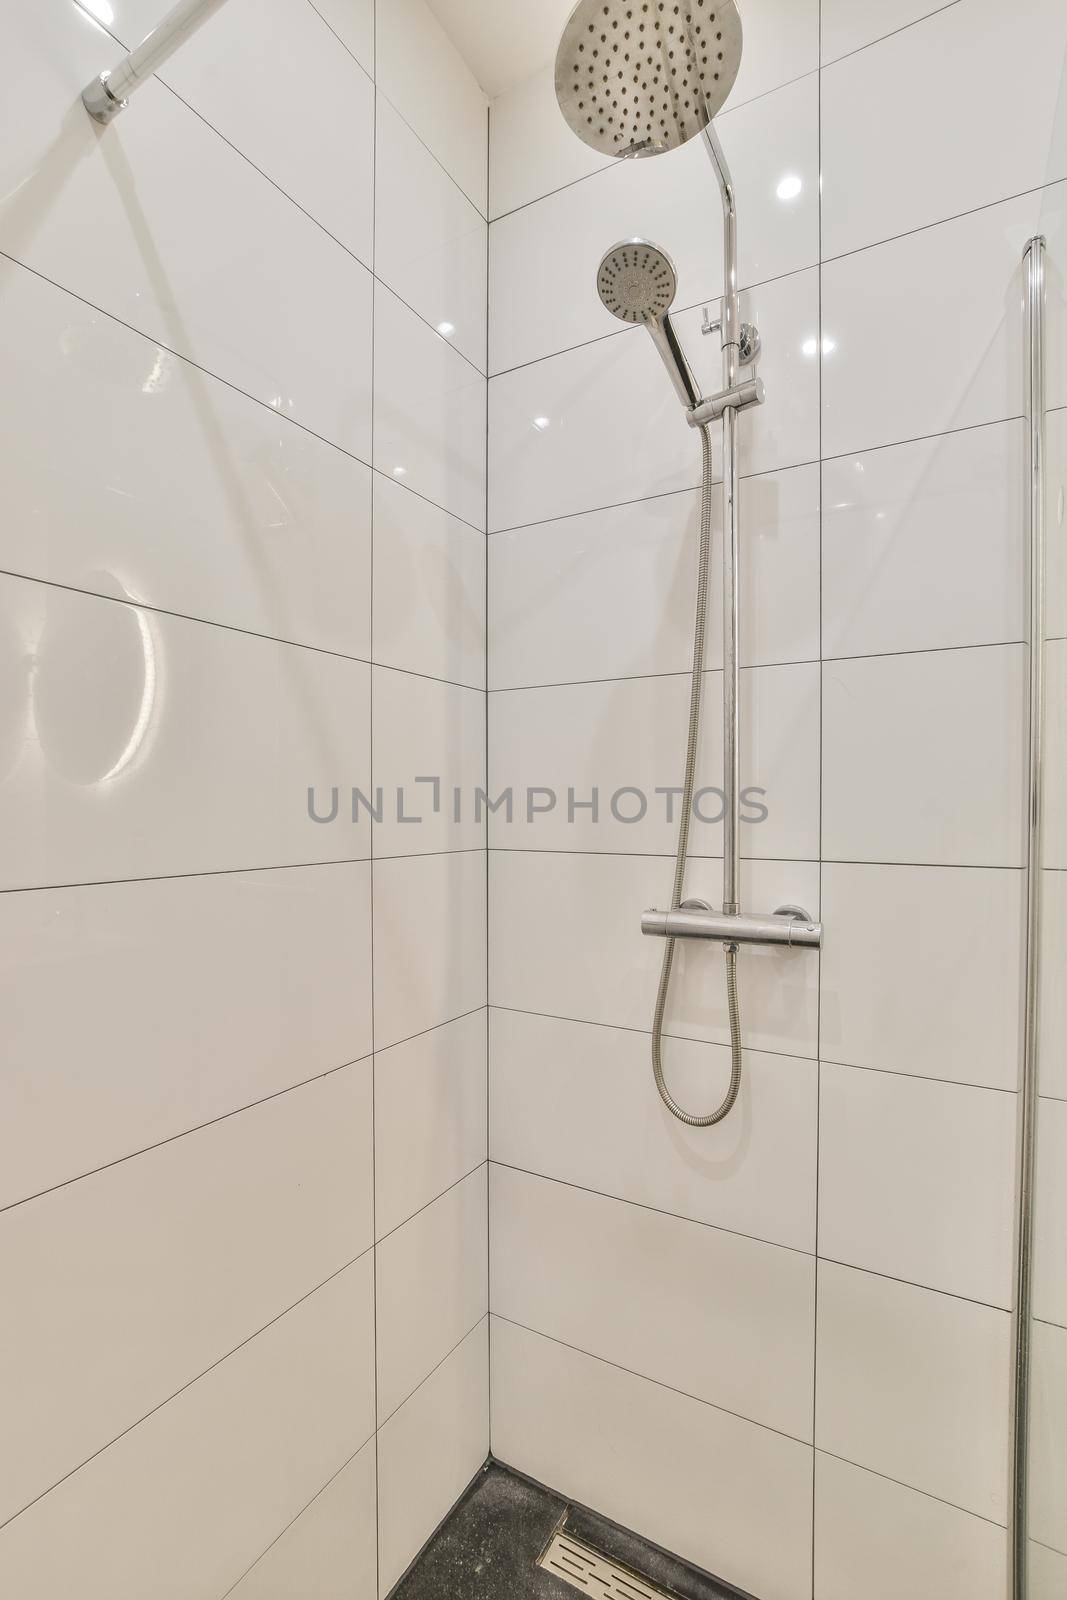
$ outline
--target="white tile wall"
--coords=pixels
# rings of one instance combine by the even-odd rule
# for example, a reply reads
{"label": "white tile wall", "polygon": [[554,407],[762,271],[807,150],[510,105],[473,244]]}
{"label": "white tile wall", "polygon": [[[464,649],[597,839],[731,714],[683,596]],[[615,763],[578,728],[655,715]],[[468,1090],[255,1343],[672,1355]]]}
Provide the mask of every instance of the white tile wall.
{"label": "white tile wall", "polygon": [[486,542],[479,532],[388,478],[375,475],[373,498],[375,549],[373,591],[376,660],[384,664],[477,688],[484,687],[486,664],[485,625]]}
{"label": "white tile wall", "polygon": [[[1008,645],[833,661],[824,667],[823,849],[830,860],[1017,867],[1023,863],[1024,777],[1027,666],[1026,647]],[[990,761],[990,747],[999,753],[995,764]]]}
{"label": "white tile wall", "polygon": [[[481,1464],[488,1450],[485,826],[428,824],[413,842],[393,819],[349,821],[350,797],[429,772],[473,787],[484,780],[487,125],[484,99],[422,0],[375,7],[374,0],[231,0],[106,132],[88,121],[78,91],[159,19],[155,0],[114,0],[107,31],[73,0],[0,4],[0,33],[16,94],[0,169],[0,332],[9,367],[0,416],[9,447],[0,565],[0,759],[7,852],[0,864],[2,1035],[0,1246],[6,1284],[4,1412],[12,1442],[0,1478],[0,1539],[0,1589],[36,1600],[169,1593],[191,1600],[351,1597],[388,1589]],[[281,83],[315,100],[296,120],[276,116]]]}
{"label": "white tile wall", "polygon": [[386,1420],[484,1317],[487,1310],[487,1171],[484,1159],[481,1166],[381,1242],[376,1253],[378,1331],[378,1402],[381,1421]]}
{"label": "white tile wall", "polygon": [[0,1204],[8,1205],[368,1055],[372,1047],[370,999],[370,866],[364,862],[257,873],[227,873],[0,895],[0,1025],[6,1069],[0,1080]]}
{"label": "white tile wall", "polygon": [[[679,1487],[689,1425],[646,1389],[704,1324],[698,1302],[649,1331],[644,1308],[681,1291],[659,1278],[701,1223],[819,1255],[828,1290],[818,1339],[824,1442],[815,1510],[815,1600],[916,1594],[1005,1600],[1006,1363],[1022,958],[1026,629],[1023,243],[1039,228],[1050,244],[1048,404],[1067,404],[1067,331],[1061,277],[1067,166],[1061,86],[1067,29],[1052,0],[999,11],[992,0],[869,0],[862,6],[748,0],[745,65],[720,126],[738,181],[744,311],[763,333],[767,405],[742,419],[742,650],[750,762],[782,803],[746,850],[745,905],[803,904],[824,917],[822,957],[744,952],[739,965],[747,1076],[734,1117],[703,1134],[669,1120],[651,1083],[649,1033],[660,952],[641,939],[636,918],[668,894],[672,829],[613,822],[604,797],[681,761],[692,622],[699,458],[655,354],[640,330],[617,331],[594,301],[596,261],[619,235],[651,235],[679,264],[678,334],[701,382],[715,383],[714,352],[699,339],[699,303],[718,288],[715,188],[687,181],[700,149],[612,168],[570,136],[557,113],[548,69],[493,102],[491,124],[489,490],[490,792],[516,784],[517,820],[491,819],[491,1155],[502,1167],[495,1202],[494,1448],[515,1464],[763,1596],[812,1592],[812,1573],[747,1567],[785,1544],[753,1527],[748,1504],[719,1526],[717,1492]],[[688,1106],[713,1105],[725,1082],[721,965],[715,952],[679,949],[668,1020],[667,1078]],[[610,1271],[583,1278],[572,1268],[573,1213],[588,1217]],[[1059,1093],[1058,992],[1051,983],[1043,1068],[1046,1093]],[[718,899],[718,861],[693,858],[685,892]],[[607,821],[566,820],[567,788],[584,800],[596,783]],[[1061,524],[1058,427],[1051,428],[1049,527]],[[527,824],[521,789],[553,785],[558,805]],[[1050,881],[1047,970],[1059,970],[1059,893]],[[1059,1245],[1054,1224],[1042,1236],[1046,1275],[1058,1306]],[[714,774],[719,738],[711,693],[701,770]],[[713,551],[711,666],[719,666],[718,547]],[[818,119],[821,215],[810,183],[812,111]],[[1058,545],[1051,551],[1051,633],[1058,628]],[[801,179],[791,212],[774,192],[787,173]],[[737,1408],[759,1422],[774,1385]],[[634,1213],[660,1243],[640,1250]],[[1058,787],[1049,797],[1050,840],[1060,821]],[[738,1325],[723,1315],[703,1343]],[[698,825],[695,851],[719,848]]]}
{"label": "white tile wall", "polygon": [[[485,693],[388,668],[374,668],[375,713],[373,735],[373,767],[376,785],[383,786],[383,818],[374,828],[374,856],[383,857],[477,848],[485,844],[485,819],[476,813],[475,789],[484,789],[486,748]],[[459,821],[454,799],[459,789]]]}
{"label": "white tile wall", "polygon": [[601,1359],[802,1440],[812,1436],[815,1271],[812,1257],[536,1176],[494,1165],[491,1182],[493,1221],[491,1256],[493,1313],[582,1350],[594,1347]]}
{"label": "white tile wall", "polygon": [[[668,1114],[655,1091],[650,1068],[650,1035],[495,1008],[491,1013],[491,1156],[498,1162],[798,1250],[815,1251],[816,1063],[782,1055],[747,1051],[736,1113],[711,1129],[689,1130]],[[669,1047],[671,1086],[686,1104],[715,1104],[730,1082],[728,1048],[674,1040]],[[604,1106],[612,1106],[612,1138],[602,1138]]]}
{"label": "white tile wall", "polygon": [[627,1527],[639,1527],[645,1536],[752,1593],[783,1600],[805,1600],[811,1585],[812,1454],[809,1447],[500,1319],[492,1319],[492,1433],[496,1456]]}
{"label": "white tile wall", "polygon": [[1031,1537],[1067,1556],[1067,1498],[1063,1492],[1067,1479],[1067,1329],[1037,1320],[1033,1327],[1031,1482],[1033,1495],[1030,1519]]}
{"label": "white tile wall", "polygon": [[824,1261],[819,1264],[816,1441],[821,1450],[909,1485],[957,1507],[1001,1523],[1007,1519],[1007,1457],[1001,1423],[1010,1385],[1011,1330],[1009,1313]]}
{"label": "white tile wall", "polygon": [[823,1058],[856,1066],[1009,1090],[1016,1089],[1022,1008],[1024,882],[1022,873],[1014,870],[826,863],[822,875],[824,939],[821,973],[820,1039]]}
{"label": "white tile wall", "polygon": [[367,1440],[374,1427],[372,1268],[369,1253],[204,1374],[11,1522],[0,1540],[0,1582],[5,1591],[38,1600],[75,1592],[94,1600],[152,1592],[164,1571],[173,1591],[194,1600],[218,1600]]}
{"label": "white tile wall", "polygon": [[[1057,0],[1031,0],[1008,10],[993,0],[966,0],[966,4],[942,7],[935,15],[829,67],[822,75],[823,255],[835,256],[1067,177],[1067,134],[1062,115],[1062,64],[1067,42],[1067,19]],[[858,26],[883,28],[885,20],[867,15]],[[930,159],[930,151],[952,151],[951,159]],[[908,0],[902,21],[920,9]],[[990,99],[995,93],[997,116],[990,116]],[[902,85],[906,79],[906,111],[902,101]]]}
{"label": "white tile wall", "polygon": [[340,1472],[327,1484],[229,1593],[237,1600],[287,1600],[296,1592],[307,1600],[345,1600],[350,1593],[374,1595],[376,1580],[376,1525],[375,1442],[370,1440]]}
{"label": "white tile wall", "polygon": [[487,1143],[486,1012],[482,1009],[379,1053],[375,1059],[376,1227],[380,1239],[471,1171],[485,1158]]}
{"label": "white tile wall", "polygon": [[488,1318],[482,1320],[383,1426],[379,1438],[379,1595],[384,1598],[484,1464],[489,1427],[489,1371]]}
{"label": "white tile wall", "polygon": [[1015,1107],[1012,1093],[822,1063],[820,1099],[819,1250],[825,1257],[992,1305],[1011,1306],[1011,1283]]}
{"label": "white tile wall", "polygon": [[[699,494],[694,490],[681,492],[495,535],[489,542],[490,627],[489,654],[491,688],[496,689],[689,671],[692,658],[691,627],[699,532]],[[740,627],[741,660],[745,666],[817,660],[819,653],[819,475],[814,465],[745,479],[740,496],[746,530],[745,581]],[[721,665],[722,635],[721,607],[713,605],[708,619],[707,662]],[[722,570],[721,527],[713,527],[712,572]]]}
{"label": "white tile wall", "polygon": [[817,1600],[853,1600],[858,1593],[873,1600],[895,1600],[911,1591],[939,1596],[939,1600],[1003,1600],[1007,1555],[1005,1530],[994,1523],[872,1472],[816,1452],[815,1593]]}

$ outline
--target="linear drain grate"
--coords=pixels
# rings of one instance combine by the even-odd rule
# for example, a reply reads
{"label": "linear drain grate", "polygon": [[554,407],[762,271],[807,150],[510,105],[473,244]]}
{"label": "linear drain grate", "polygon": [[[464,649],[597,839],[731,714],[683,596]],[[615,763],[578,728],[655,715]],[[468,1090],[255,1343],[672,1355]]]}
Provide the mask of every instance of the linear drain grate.
{"label": "linear drain grate", "polygon": [[599,1600],[673,1600],[668,1594],[565,1533],[556,1533],[538,1560],[538,1565],[562,1579],[576,1589]]}

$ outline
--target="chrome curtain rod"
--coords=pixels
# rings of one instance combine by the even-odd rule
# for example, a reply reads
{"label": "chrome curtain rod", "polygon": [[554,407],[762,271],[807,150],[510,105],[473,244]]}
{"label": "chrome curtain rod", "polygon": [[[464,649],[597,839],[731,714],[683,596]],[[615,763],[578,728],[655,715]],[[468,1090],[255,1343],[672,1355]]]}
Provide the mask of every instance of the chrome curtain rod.
{"label": "chrome curtain rod", "polygon": [[1013,1314],[1012,1444],[1009,1526],[1010,1600],[1028,1600],[1028,1527],[1035,1160],[1038,1077],[1041,934],[1045,665],[1044,631],[1045,585],[1045,239],[1037,235],[1028,242],[1023,257],[1026,285],[1027,349],[1027,416],[1029,435],[1029,670],[1027,916],[1024,1020],[1017,1151],[1015,1288]]}
{"label": "chrome curtain rod", "polygon": [[149,77],[206,21],[224,4],[226,0],[181,0],[147,37],[112,69],[103,72],[84,89],[81,97],[87,111],[97,122],[106,125],[128,105],[130,96]]}

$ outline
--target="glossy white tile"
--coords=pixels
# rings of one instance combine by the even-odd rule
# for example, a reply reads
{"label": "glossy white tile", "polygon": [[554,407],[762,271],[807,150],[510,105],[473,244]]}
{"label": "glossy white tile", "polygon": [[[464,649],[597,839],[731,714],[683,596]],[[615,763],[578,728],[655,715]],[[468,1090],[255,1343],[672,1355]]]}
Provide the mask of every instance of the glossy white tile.
{"label": "glossy white tile", "polygon": [[486,858],[484,850],[375,861],[374,868],[375,961],[374,968],[375,1039],[378,1050],[471,1012],[486,1003]]}
{"label": "glossy white tile", "polygon": [[1021,419],[831,460],[823,464],[823,587],[824,653],[828,656],[852,656],[1016,641],[1026,637],[1025,513],[1027,502],[1026,433]]}
{"label": "glossy white tile", "polygon": [[375,1057],[376,1230],[380,1239],[486,1159],[487,1148],[486,1013],[483,1009],[382,1052]]}
{"label": "glossy white tile", "polygon": [[[944,8],[947,0],[868,0],[862,9],[846,0],[823,0],[821,11],[821,60],[826,65],[853,51],[861,49]],[[923,36],[915,35],[910,42],[913,49]],[[958,4],[960,0],[948,0],[949,4]]]}
{"label": "glossy white tile", "polygon": [[486,544],[484,535],[393,481],[375,473],[373,495],[375,538],[373,595],[374,613],[374,657],[379,663],[479,688],[485,685],[486,573]]}
{"label": "glossy white tile", "polygon": [[1067,1589],[1067,1555],[1030,1540],[1029,1551],[1028,1580],[1031,1586],[1032,1600],[1058,1600]]}
{"label": "glossy white tile", "polygon": [[992,1306],[1008,1307],[1011,1300],[1016,1097],[1009,1093],[821,1063],[819,1197],[819,1252],[825,1258]]}
{"label": "glossy white tile", "polygon": [[1007,1516],[1008,1433],[1006,1424],[1011,1372],[1010,1313],[824,1261],[819,1263],[816,1442],[820,1449],[1000,1524]]}
{"label": "glossy white tile", "polygon": [[0,317],[9,381],[0,397],[0,424],[10,445],[6,480],[9,514],[0,533],[0,560],[8,570],[366,659],[370,652],[370,469],[343,452],[9,260],[0,260]]}
{"label": "glossy white tile", "polygon": [[[1042,1093],[1067,1102],[1067,989],[1064,985],[1044,983],[1041,995],[1039,1049],[1039,1085]],[[1045,972],[1063,970],[1067,964],[1067,873],[1061,870],[1045,870],[1042,879],[1042,935],[1041,968]]]}
{"label": "glossy white tile", "polygon": [[1067,406],[1046,413],[1046,593],[1045,638],[1061,638],[1067,636]]}
{"label": "glossy white tile", "polygon": [[[687,671],[691,669],[693,592],[699,532],[699,494],[694,490],[494,535],[488,544],[490,609],[489,662],[493,689]],[[741,601],[740,649],[743,666],[813,660],[819,656],[819,469],[811,465],[744,480],[740,494],[745,533],[745,583]],[[712,667],[721,663],[721,608],[713,604],[708,619],[707,660]],[[715,520],[710,571],[722,571],[721,521]]]}
{"label": "glossy white tile", "polygon": [[9,1303],[2,1336],[5,1431],[9,1442],[0,1476],[0,1517],[9,1518],[369,1247],[372,1242],[371,1068],[364,1061],[5,1212],[0,1219],[0,1255]]}
{"label": "glossy white tile", "polygon": [[380,1419],[388,1419],[426,1377],[475,1326],[488,1311],[487,1256],[487,1169],[485,1163],[379,1243],[376,1252],[376,1281],[378,1344],[378,1410]]}
{"label": "glossy white tile", "polygon": [[[1022,415],[1025,396],[1023,308],[1021,256],[1026,241],[1040,226],[1055,252],[1064,236],[1065,185],[1059,184],[1039,194],[1016,199],[827,263],[822,269],[823,389],[823,455],[836,456]],[[1067,318],[1063,317],[1062,292],[1056,286],[1049,298],[1049,403],[1067,391]],[[917,323],[938,327],[938,340],[927,342],[913,337]],[[957,271],[961,259],[970,264],[967,273]]]}
{"label": "glossy white tile", "polygon": [[479,529],[485,526],[486,466],[486,382],[483,376],[441,336],[423,322],[385,287],[378,285],[375,298],[375,345],[374,464],[378,470]]}
{"label": "glossy white tile", "polygon": [[487,209],[487,157],[488,127],[487,99],[460,54],[425,0],[376,0],[376,76],[378,87],[484,216]]}
{"label": "glossy white tile", "polygon": [[[373,81],[331,31],[312,4],[294,5],[288,0],[232,0],[164,64],[160,76],[220,134],[328,232],[369,267],[373,252]],[[114,30],[131,48],[161,20],[156,0],[113,0]],[[314,85],[314,115],[278,116],[278,84]]]}
{"label": "glossy white tile", "polygon": [[160,1572],[182,1600],[218,1600],[373,1432],[373,1308],[370,1254],[301,1302],[62,1483],[6,1527],[0,1545],[0,1583],[6,1592],[37,1600],[73,1593],[95,1600],[158,1592]]}
{"label": "glossy white tile", "polygon": [[611,157],[602,157],[573,133],[561,115],[555,95],[553,66],[549,63],[521,83],[494,98],[490,103],[489,182],[491,219],[498,218],[613,163]]}
{"label": "glossy white tile", "polygon": [[484,788],[486,747],[485,700],[484,692],[377,666],[373,670],[373,767],[375,784],[383,789],[382,821],[374,821],[374,855],[382,857],[482,847],[485,842],[485,819],[477,815],[476,791]]}
{"label": "glossy white tile", "polygon": [[815,1600],[853,1600],[860,1593],[868,1600],[897,1600],[906,1593],[938,1595],[938,1600],[1006,1600],[1007,1540],[1003,1527],[828,1455],[816,1451],[815,1550]]}
{"label": "glossy white tile", "polygon": [[823,670],[823,850],[833,860],[1018,867],[1023,859],[1026,647],[1008,645],[833,661]]}
{"label": "glossy white tile", "polygon": [[486,370],[487,225],[483,216],[385,98],[378,99],[376,128],[375,273],[413,310],[448,339],[482,371]]}
{"label": "glossy white tile", "polygon": [[[699,484],[701,452],[650,340],[634,327],[490,380],[490,528],[494,531],[623,503]],[[739,458],[745,476],[814,461],[818,456],[818,272],[810,270],[747,291],[741,295],[742,316],[759,324],[765,351],[760,369],[772,402],[749,413],[740,438]],[[700,337],[700,309],[681,313],[674,325],[701,384],[717,388],[720,377],[717,356]]]}
{"label": "glossy white tile", "polygon": [[1067,1328],[1067,1102],[1041,1097],[1037,1107],[1037,1183],[1035,1212],[1033,1307],[1035,1316]]}
{"label": "glossy white tile", "polygon": [[384,1599],[485,1462],[489,1452],[488,1319],[482,1322],[383,1426],[378,1438],[380,1564],[378,1594]]}
{"label": "glossy white tile", "polygon": [[329,786],[369,768],[369,669],[364,664],[18,579],[0,579],[0,613],[8,687],[0,758],[6,777],[0,804],[6,848],[0,855],[0,879],[9,888],[352,858],[368,854],[368,823],[316,825],[309,818],[307,791],[312,786],[327,810]]}
{"label": "glossy white tile", "polygon": [[114,43],[70,0],[27,8],[6,0],[0,20],[13,40],[10,130],[0,171],[0,250],[366,461],[370,453],[371,278],[370,273],[161,83],[147,84],[138,97],[138,116],[119,120],[104,137],[76,102],[81,88],[115,53]]}
{"label": "glossy white tile", "polygon": [[376,1543],[375,1440],[370,1440],[318,1494],[230,1592],[233,1600],[289,1600],[296,1593],[304,1600],[350,1600],[351,1595],[374,1595],[376,1582]]}
{"label": "glossy white tile", "polygon": [[520,1463],[527,1474],[626,1527],[640,1527],[645,1537],[748,1591],[787,1600],[807,1600],[811,1582],[812,1451],[809,1447],[494,1317],[492,1328],[492,1417],[494,1454],[507,1464]]}
{"label": "glossy white tile", "polygon": [[728,109],[816,70],[819,63],[819,0],[746,0],[743,13],[744,47],[741,65],[727,104]]}
{"label": "glossy white tile", "polygon": [[1042,861],[1049,870],[1067,871],[1067,638],[1047,640],[1044,647],[1046,715],[1045,722],[1043,847]]}
{"label": "glossy white tile", "polygon": [[506,1167],[491,1169],[491,1276],[492,1312],[633,1372],[802,1440],[811,1440],[815,1305],[815,1264],[812,1257]]}
{"label": "glossy white tile", "polygon": [[[495,1005],[646,1031],[650,1026],[662,953],[657,941],[641,936],[640,912],[647,907],[664,904],[670,889],[670,865],[658,858],[494,850],[491,863],[492,999]],[[739,959],[739,984],[743,997],[747,1048],[810,1057],[816,1054],[817,958],[813,951],[747,950]],[[726,1044],[729,1038],[724,969],[719,950],[678,949],[666,1032],[671,1035]],[[756,910],[792,902],[818,913],[818,866],[810,863],[750,861],[742,872],[743,901]],[[704,860],[689,871],[687,893],[721,903],[721,865]]]}
{"label": "glossy white tile", "polygon": [[[619,330],[619,324],[601,304],[596,287],[597,267],[605,251],[618,240],[638,235],[655,241],[669,252],[678,272],[677,307],[681,309],[722,294],[722,221],[716,204],[679,205],[681,194],[715,195],[707,154],[700,140],[695,140],[658,161],[615,161],[609,170],[565,188],[492,224],[490,243],[490,369],[496,374]],[[747,202],[740,236],[740,284],[760,283],[811,266],[818,258],[818,84],[814,74],[725,115],[717,125],[734,180]]]}
{"label": "glossy white tile", "polygon": [[[968,0],[967,4],[947,7],[828,68],[822,78],[823,255],[832,256],[913,230],[1067,177],[1067,125],[1063,124],[1062,65],[1067,51],[1067,19],[1058,0],[1028,0],[1024,12],[1005,8],[997,0]],[[864,8],[857,27],[884,31],[878,10],[910,20],[921,8],[911,0],[875,9]],[[831,12],[823,59],[834,47],[835,18]],[[997,116],[990,116],[989,92],[996,84]],[[902,114],[902,84],[907,81],[907,114]],[[930,151],[944,151],[947,159],[930,159]]]}
{"label": "glossy white tile", "polygon": [[375,0],[312,0],[315,9],[343,46],[350,51],[369,74],[374,74]]}
{"label": "glossy white tile", "polygon": [[856,1066],[1003,1089],[1017,1088],[1021,1026],[1025,885],[1020,871],[825,863],[822,872],[824,935],[821,968],[820,1048],[823,1058]]}
{"label": "glossy white tile", "polygon": [[[673,854],[676,847],[678,802],[689,712],[690,679],[679,675],[491,693],[489,705],[491,793],[512,789],[516,802],[509,822],[506,807],[491,816],[488,836],[495,847]],[[767,858],[815,859],[819,851],[819,666],[810,664],[747,669],[742,674],[741,800],[743,855]],[[722,675],[710,672],[704,678],[705,732],[697,775],[691,850],[696,856],[722,853]]]}
{"label": "glossy white tile", "polygon": [[1034,1322],[1033,1329],[1031,1396],[1031,1448],[1030,1467],[1031,1505],[1029,1526],[1031,1537],[1067,1556],[1067,1329],[1042,1322]]}
{"label": "glossy white tile", "polygon": [[[491,1066],[491,1157],[498,1162],[798,1250],[814,1251],[817,1068],[801,1058],[746,1051],[736,1112],[713,1128],[688,1129],[671,1116],[660,1101],[652,1077],[649,1034],[497,1009],[490,1012]],[[686,1106],[712,1106],[724,1095],[730,1078],[727,1047],[674,1041],[669,1046],[670,1087]],[[611,1136],[603,1138],[604,1112],[609,1105]]]}
{"label": "glossy white tile", "polygon": [[7,1064],[0,1087],[0,1205],[11,1204],[370,1053],[370,864],[354,863],[261,873],[232,873],[0,895],[0,1050]]}

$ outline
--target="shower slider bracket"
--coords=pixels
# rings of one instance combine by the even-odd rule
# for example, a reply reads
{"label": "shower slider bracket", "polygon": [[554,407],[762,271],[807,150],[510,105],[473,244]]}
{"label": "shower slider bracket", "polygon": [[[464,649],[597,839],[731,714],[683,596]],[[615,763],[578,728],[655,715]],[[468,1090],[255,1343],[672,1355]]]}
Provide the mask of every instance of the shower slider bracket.
{"label": "shower slider bracket", "polygon": [[765,403],[765,386],[759,377],[754,376],[737,383],[711,396],[702,398],[685,412],[690,427],[701,427],[720,419],[727,410],[741,411]]}
{"label": "shower slider bracket", "polygon": [[688,901],[670,911],[646,910],[641,916],[641,930],[646,936],[707,939],[734,945],[759,944],[792,947],[820,947],[822,939],[822,923],[811,918],[803,908],[789,905],[778,908],[773,914],[732,914],[713,911],[705,901]]}

